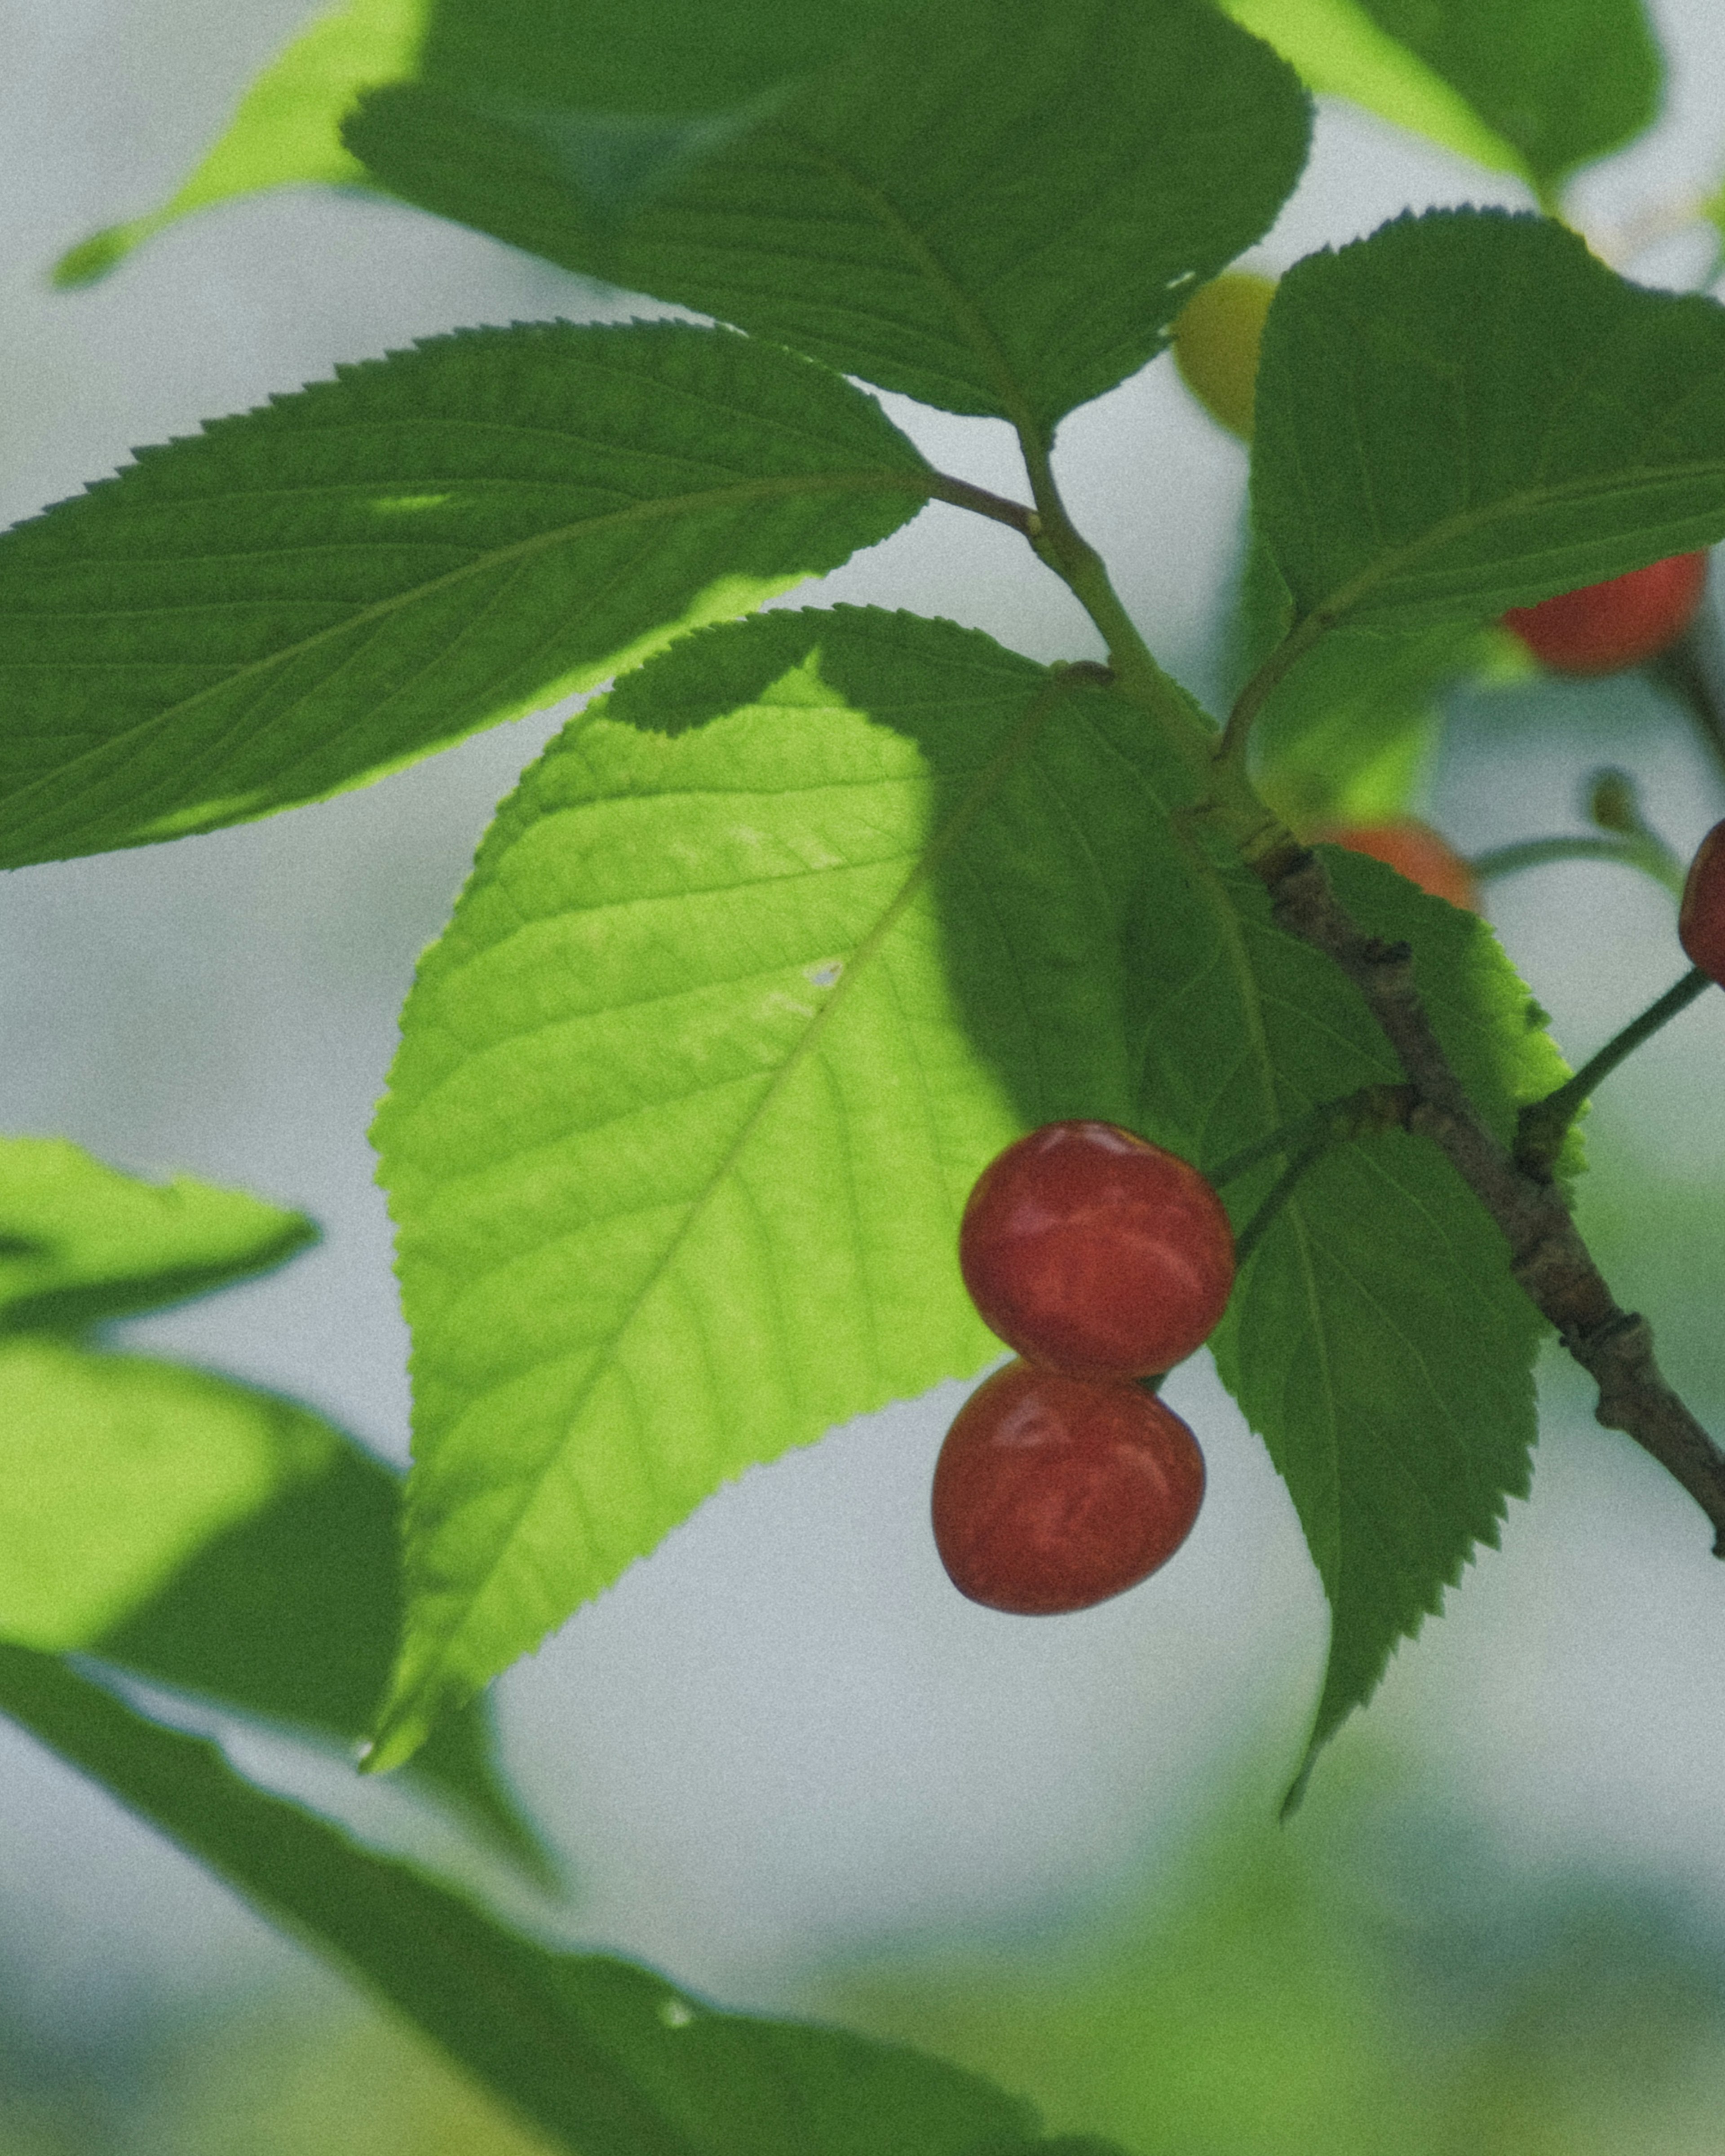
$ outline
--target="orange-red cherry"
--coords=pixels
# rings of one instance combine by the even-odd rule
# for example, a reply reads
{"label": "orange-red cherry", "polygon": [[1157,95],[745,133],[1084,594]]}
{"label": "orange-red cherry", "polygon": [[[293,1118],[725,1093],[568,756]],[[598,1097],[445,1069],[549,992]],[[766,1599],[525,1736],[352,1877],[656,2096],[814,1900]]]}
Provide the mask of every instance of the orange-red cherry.
{"label": "orange-red cherry", "polygon": [[1529,608],[1507,610],[1503,624],[1518,634],[1547,666],[1561,673],[1579,675],[1604,675],[1633,665],[1666,649],[1687,628],[1700,604],[1707,572],[1707,554],[1697,552],[1666,558],[1620,577],[1553,597]]}
{"label": "orange-red cherry", "polygon": [[1127,1382],[1092,1383],[1016,1360],[984,1381],[961,1409],[943,1444],[934,1476],[931,1512],[937,1548],[950,1578],[968,1598],[995,1609],[1025,1615],[1054,1614],[1092,1606],[1138,1584],[1167,1562],[1189,1533],[1200,1507],[1206,1480],[1202,1453],[1189,1426],[1157,1399]]}
{"label": "orange-red cherry", "polygon": [[1389,865],[1425,891],[1463,909],[1477,911],[1479,891],[1471,869],[1439,833],[1420,820],[1404,817],[1376,824],[1335,826],[1316,834],[1317,839],[1376,859]]}
{"label": "orange-red cherry", "polygon": [[1078,1376],[1120,1378],[1161,1373],[1196,1350],[1214,1329],[1226,1306],[1235,1271],[1234,1239],[1226,1211],[1204,1176],[1179,1157],[1106,1122],[1074,1119],[1045,1125],[1008,1147],[983,1172],[972,1191],[961,1224],[958,1255],[964,1283],[987,1325],[1031,1362]]}
{"label": "orange-red cherry", "polygon": [[1725,986],[1725,820],[1709,830],[1694,856],[1686,875],[1680,906],[1678,930],[1681,947],[1694,965],[1717,983]]}

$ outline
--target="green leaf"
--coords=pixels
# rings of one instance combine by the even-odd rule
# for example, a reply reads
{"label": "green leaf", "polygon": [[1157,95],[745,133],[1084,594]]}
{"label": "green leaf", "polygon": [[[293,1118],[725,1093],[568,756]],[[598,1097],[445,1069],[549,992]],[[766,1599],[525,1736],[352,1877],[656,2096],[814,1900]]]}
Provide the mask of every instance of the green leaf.
{"label": "green leaf", "polygon": [[1080,694],[978,634],[909,617],[843,609],[774,615],[689,640],[628,680],[548,750],[499,815],[446,934],[423,961],[375,1137],[397,1223],[404,1304],[413,1331],[416,1465],[409,1484],[409,1635],[377,1763],[405,1757],[444,1702],[470,1692],[647,1550],[723,1481],[853,1414],[977,1369],[999,1349],[964,1296],[954,1259],[959,1210],[976,1173],[1024,1123],[1081,1111],[1126,1118],[1132,1093],[1108,918],[1132,879],[1136,833],[1127,818],[1093,834],[1089,860],[1070,857],[1096,775],[1068,708]]}
{"label": "green leaf", "polygon": [[[377,1132],[413,1343],[417,1460],[409,1491],[408,1641],[374,1763],[403,1758],[442,1706],[468,1693],[624,1569],[725,1479],[848,1416],[977,1368],[998,1348],[970,1312],[955,1265],[956,1223],[974,1173],[1019,1129],[1079,1112],[1132,1124],[1201,1163],[1218,1161],[1311,1105],[1395,1071],[1368,1014],[1339,973],[1271,925],[1262,891],[1244,871],[1209,863],[1171,818],[1191,788],[1122,699],[1055,676],[951,625],[847,610],[774,616],[690,639],[622,683],[604,707],[565,732],[500,814],[445,937],[424,962]],[[1490,1224],[1436,1152],[1409,1139],[1378,1163],[1359,1217],[1321,1180],[1258,1260],[1265,1325],[1242,1336],[1235,1377],[1295,1493],[1337,1611],[1338,1699],[1398,1638],[1409,1594],[1428,1604],[1524,1474],[1529,1423],[1495,1421],[1505,1397],[1531,1409],[1532,1320]],[[1415,942],[1440,938],[1440,1014],[1502,1125],[1562,1066],[1527,1041],[1527,1001],[1484,927],[1416,896]],[[1370,1359],[1349,1347],[1360,1313],[1335,1285],[1355,1241],[1379,1254],[1408,1233],[1404,1214],[1439,1220],[1460,1306],[1491,1312],[1461,1368],[1433,1375],[1421,1327],[1375,1335]],[[1291,1345],[1271,1289],[1286,1262],[1318,1267],[1299,1340],[1344,1371],[1329,1439],[1264,1373],[1286,1369]],[[1408,1434],[1468,1463],[1452,1502],[1406,1532],[1376,1507]],[[1385,1558],[1355,1548],[1357,1532],[1399,1537]],[[1345,1564],[1333,1563],[1337,1507],[1349,1522]]]}
{"label": "green leaf", "polygon": [[339,121],[362,89],[408,74],[420,37],[427,0],[350,0],[350,4],[320,16],[269,65],[247,90],[223,134],[172,197],[144,216],[100,230],[61,256],[52,275],[62,289],[86,285],[107,275],[143,241],[186,215],[228,200],[290,183],[366,185],[365,170],[340,142]]}
{"label": "green leaf", "polygon": [[521,1935],[403,1862],[362,1851],[335,1827],[244,1782],[208,1743],[158,1727],[51,1658],[0,1646],[0,1709],[167,1834],[262,1911],[341,1964],[414,2023],[506,2104],[577,2156],[1054,2156],[1027,2104],[928,2056],[825,2026],[726,2014],[652,1972],[609,1957],[557,1953]]}
{"label": "green leaf", "polygon": [[192,1553],[225,1529],[256,1514],[293,1483],[315,1476],[329,1461],[334,1434],[310,1412],[201,1372],[142,1358],[93,1353],[54,1336],[37,1333],[0,1342],[0,1635],[46,1650],[86,1647],[162,1585]]}
{"label": "green leaf", "polygon": [[1,675],[8,718],[0,744],[0,863],[11,865],[171,838],[269,814],[370,780],[487,725],[600,681],[693,625],[741,613],[886,536],[914,515],[932,490],[927,466],[870,398],[806,361],[730,334],[660,322],[612,328],[535,324],[438,338],[151,451],[120,475],[0,537]]}
{"label": "green leaf", "polygon": [[1340,624],[1401,629],[1484,619],[1725,537],[1725,312],[1712,300],[1635,288],[1603,267],[1574,234],[1535,217],[1465,210],[1396,219],[1364,242],[1307,258],[1283,279],[1266,324],[1259,382],[1252,482],[1254,518],[1291,593],[1298,620],[1293,649]]}
{"label": "green leaf", "polygon": [[1547,195],[1576,167],[1621,146],[1656,117],[1662,85],[1662,61],[1640,0],[1220,0],[1226,13],[1280,51],[1314,91],[1343,96],[1486,167],[1516,174]]}
{"label": "green leaf", "polygon": [[[1486,635],[1468,625],[1446,624],[1402,634],[1343,628],[1322,638],[1278,681],[1253,721],[1254,779],[1259,793],[1282,819],[1302,835],[1337,823],[1373,822],[1407,813],[1425,789],[1441,730],[1435,700],[1447,685],[1484,665]],[[1249,542],[1235,624],[1235,670],[1243,683],[1269,655],[1291,627],[1291,605],[1286,585],[1255,534]]]}
{"label": "green leaf", "polygon": [[1547,192],[1577,168],[1620,147],[1650,126],[1659,114],[1663,84],[1662,57],[1641,0],[1361,0],[1364,9],[1380,28],[1420,56],[1521,153],[1538,187]]}
{"label": "green leaf", "polygon": [[[1199,0],[948,0],[893,18],[855,52],[793,83],[784,76],[815,56],[805,23],[769,82],[773,49],[726,69],[721,85],[737,100],[720,114],[685,89],[647,107],[624,97],[629,68],[568,75],[557,54],[551,15],[501,69],[485,53],[492,9],[466,0],[449,7],[449,49],[429,39],[419,82],[372,91],[345,126],[343,139],[382,184],[411,200],[574,269],[694,308],[808,352],[839,370],[954,412],[999,414],[1038,430],[1134,372],[1162,349],[1183,295],[1266,232],[1303,167],[1308,106],[1289,69]],[[657,7],[649,18],[665,30],[657,65],[676,86],[712,45],[711,10]]]}
{"label": "green leaf", "polygon": [[[1430,1141],[1389,1132],[1348,1146],[1311,1170],[1248,1263],[1212,1346],[1220,1372],[1286,1481],[1332,1609],[1330,1661],[1296,1796],[1318,1749],[1350,1710],[1370,1696],[1395,1645],[1439,1608],[1476,1543],[1495,1543],[1507,1497],[1526,1494],[1536,1421],[1532,1366],[1543,1322],[1512,1281],[1502,1235]],[[1240,871],[1219,870],[1197,901],[1165,894],[1140,943],[1152,1053],[1146,1095],[1201,1163],[1215,1163],[1322,1101],[1403,1074],[1357,993],[1323,957],[1274,927],[1262,890]],[[1343,903],[1371,930],[1414,946],[1422,996],[1471,1096],[1506,1142],[1519,1105],[1561,1083],[1565,1068],[1490,929],[1363,856],[1323,849]],[[1280,1169],[1274,1162],[1228,1188],[1236,1221],[1247,1219]]]}
{"label": "green leaf", "polygon": [[125,1175],[64,1139],[0,1137],[0,1332],[36,1327],[69,1329],[167,1305],[274,1268],[316,1240],[312,1222],[244,1193],[225,1190],[182,1176],[163,1184]]}

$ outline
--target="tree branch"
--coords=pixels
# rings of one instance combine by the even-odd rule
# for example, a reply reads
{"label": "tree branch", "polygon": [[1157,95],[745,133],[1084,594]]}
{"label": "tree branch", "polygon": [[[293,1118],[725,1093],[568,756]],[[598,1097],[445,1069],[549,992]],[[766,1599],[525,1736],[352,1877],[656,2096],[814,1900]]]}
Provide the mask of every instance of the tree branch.
{"label": "tree branch", "polygon": [[1272,854],[1260,868],[1279,924],[1330,957],[1353,983],[1394,1050],[1418,1097],[1407,1125],[1439,1144],[1509,1242],[1512,1274],[1599,1387],[1596,1419],[1629,1435],[1671,1474],[1700,1506],[1715,1530],[1714,1554],[1725,1558],[1725,1455],[1661,1378],[1646,1320],[1620,1308],[1583,1240],[1558,1188],[1520,1172],[1507,1150],[1482,1126],[1437,1038],[1417,990],[1411,951],[1364,933],[1343,911],[1316,855],[1301,848]]}

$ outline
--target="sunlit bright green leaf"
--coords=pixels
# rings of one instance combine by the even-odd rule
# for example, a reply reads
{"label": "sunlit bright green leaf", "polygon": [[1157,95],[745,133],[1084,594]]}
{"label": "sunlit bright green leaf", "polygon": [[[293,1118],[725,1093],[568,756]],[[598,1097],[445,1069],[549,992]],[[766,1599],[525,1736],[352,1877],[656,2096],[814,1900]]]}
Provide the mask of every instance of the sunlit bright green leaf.
{"label": "sunlit bright green leaf", "polygon": [[1307,635],[1340,623],[1406,629],[1442,622],[1474,622],[1725,537],[1725,311],[1708,298],[1656,292],[1627,284],[1599,263],[1576,237],[1547,220],[1493,212],[1450,211],[1397,219],[1361,244],[1309,257],[1283,278],[1264,334],[1252,480],[1255,520],[1291,591]]}
{"label": "sunlit bright green leaf", "polygon": [[[968,1307],[954,1263],[957,1217],[975,1171],[1017,1129],[1077,1112],[1124,1122],[1210,1163],[1317,1101],[1395,1072],[1366,1010],[1333,968],[1272,928],[1256,882],[1209,860],[1168,817],[1189,791],[1132,706],[1092,686],[1063,686],[977,634],[909,618],[842,610],[775,616],[690,640],[622,683],[600,716],[571,728],[501,812],[447,935],[423,964],[377,1135],[396,1219],[416,1392],[408,1642],[377,1758],[403,1758],[443,1703],[464,1697],[611,1579],[727,1477],[845,1417],[979,1365],[996,1348]],[[1382,1141],[1363,1170],[1316,1178],[1246,1276],[1250,1317],[1224,1362],[1293,1489],[1337,1614],[1332,1707],[1363,1697],[1392,1646],[1525,1481],[1534,1324],[1486,1216],[1425,1141]],[[1417,897],[1416,940],[1434,952],[1433,1000],[1500,1124],[1553,1064],[1527,1045],[1526,998],[1481,925]],[[1445,1486],[1409,1524],[1383,1502],[1410,1446],[1444,1463]],[[1430,1314],[1444,1296],[1478,1316],[1468,1357],[1431,1367]],[[1371,1250],[1383,1296],[1410,1314],[1362,1332],[1347,1253]],[[1314,1353],[1337,1373],[1322,1417],[1296,1368]],[[1410,1263],[1410,1214],[1432,1247]]]}
{"label": "sunlit bright green leaf", "polygon": [[922,506],[927,466],[870,398],[808,362],[728,333],[658,322],[614,327],[534,325],[439,337],[141,455],[121,474],[0,537],[1,861],[11,865],[158,840],[269,814],[375,778],[485,726],[594,684],[693,625],[740,613],[889,534]]}
{"label": "sunlit bright green leaf", "polygon": [[[817,2025],[728,2014],[651,1971],[608,1956],[562,1953],[541,1945],[402,1862],[364,1851],[332,1825],[244,1782],[208,1744],[156,1726],[50,1657],[0,1646],[0,1709],[204,1863],[273,1920],[330,1957],[412,2020],[495,2096],[573,2156],[1056,2156],[1060,2145],[1042,2143],[1030,2106],[926,2054]],[[1097,2142],[1082,2143],[1082,2156],[1118,2156]]]}
{"label": "sunlit bright green leaf", "polygon": [[366,184],[365,170],[340,142],[339,121],[362,88],[408,74],[420,38],[426,0],[351,0],[319,17],[270,64],[246,91],[224,132],[172,196],[146,215],[100,230],[64,254],[54,270],[54,283],[65,288],[89,284],[107,274],[145,239],[187,214],[233,198],[290,183]]}
{"label": "sunlit bright green leaf", "polygon": [[[570,267],[696,309],[803,351],[846,372],[947,408],[1045,425],[1132,373],[1161,349],[1183,293],[1262,235],[1296,180],[1307,151],[1307,104],[1287,68],[1199,0],[942,0],[890,18],[859,50],[793,81],[830,39],[830,10],[790,11],[788,47],[750,37],[719,78],[736,101],[719,111],[688,78],[713,46],[711,10],[650,6],[663,46],[645,66],[634,33],[587,27],[597,64],[572,69],[561,53],[561,25],[583,11],[553,8],[498,53],[486,0],[444,0],[416,84],[379,89],[363,100],[343,139],[391,191]],[[621,37],[623,65],[605,66],[605,45]],[[672,88],[649,103],[656,70]]]}
{"label": "sunlit bright green leaf", "polygon": [[242,1192],[226,1190],[182,1176],[163,1183],[133,1178],[105,1165],[68,1141],[55,1138],[0,1137],[0,1332],[22,1327],[74,1327],[173,1302],[278,1265],[316,1238],[311,1221]]}

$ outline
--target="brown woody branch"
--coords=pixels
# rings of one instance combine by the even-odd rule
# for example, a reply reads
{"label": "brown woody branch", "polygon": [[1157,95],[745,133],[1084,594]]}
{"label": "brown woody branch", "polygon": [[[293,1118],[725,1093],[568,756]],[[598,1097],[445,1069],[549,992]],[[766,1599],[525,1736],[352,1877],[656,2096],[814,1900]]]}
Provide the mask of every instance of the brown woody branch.
{"label": "brown woody branch", "polygon": [[1417,990],[1411,951],[1364,933],[1342,909],[1317,856],[1304,848],[1284,846],[1255,864],[1281,926],[1332,958],[1357,987],[1395,1051],[1417,1096],[1408,1114],[1408,1127],[1436,1142],[1497,1224],[1510,1245],[1512,1274],[1599,1387],[1596,1419],[1629,1435],[1673,1476],[1698,1503],[1715,1529],[1714,1554],[1725,1558],[1725,1455],[1661,1376],[1647,1321],[1618,1306],[1554,1185],[1527,1174],[1481,1122],[1436,1036]]}

